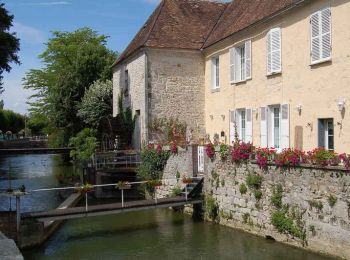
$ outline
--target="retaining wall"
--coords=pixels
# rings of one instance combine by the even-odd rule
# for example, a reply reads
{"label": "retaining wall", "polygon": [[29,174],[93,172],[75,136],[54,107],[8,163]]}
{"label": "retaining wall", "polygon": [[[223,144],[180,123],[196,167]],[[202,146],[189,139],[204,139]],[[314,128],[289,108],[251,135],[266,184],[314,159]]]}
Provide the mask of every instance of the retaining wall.
{"label": "retaining wall", "polygon": [[[267,170],[260,170],[257,164],[251,163],[237,165],[230,162],[222,162],[217,160],[213,162],[209,161],[206,165],[206,174],[204,186],[204,190],[206,197],[205,215],[209,218],[210,210],[214,211],[218,214],[215,220],[220,224],[244,230],[261,236],[270,237],[282,242],[299,247],[303,247],[310,250],[350,260],[350,174],[339,167],[326,168],[308,167],[297,167],[286,169],[282,169],[275,166],[269,166]],[[276,211],[294,222],[292,232],[285,230],[278,231],[272,223],[272,215],[277,216]],[[263,176],[261,188],[250,188],[247,184],[247,178],[249,174]],[[282,207],[278,208],[272,202],[272,197],[276,198],[276,188],[279,183],[282,188]],[[262,193],[261,200],[257,199],[254,194],[257,189]],[[247,188],[247,192],[242,194],[239,188],[244,184]],[[298,231],[302,236],[295,235]]]}

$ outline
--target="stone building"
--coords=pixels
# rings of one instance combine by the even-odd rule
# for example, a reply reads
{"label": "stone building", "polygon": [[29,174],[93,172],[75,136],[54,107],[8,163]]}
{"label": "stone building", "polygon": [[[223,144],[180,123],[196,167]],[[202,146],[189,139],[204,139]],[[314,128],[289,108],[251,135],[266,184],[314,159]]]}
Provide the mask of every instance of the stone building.
{"label": "stone building", "polygon": [[121,92],[126,92],[126,101],[133,109],[139,120],[135,135],[135,143],[138,147],[141,140],[148,141],[148,124],[155,116],[178,117],[192,126],[203,126],[211,139],[218,139],[227,143],[232,143],[236,129],[241,140],[252,142],[257,146],[281,149],[291,147],[307,150],[317,147],[322,147],[339,152],[350,152],[350,123],[348,109],[350,98],[350,31],[347,25],[350,4],[349,0],[336,1],[322,0],[259,0],[255,1],[237,0],[227,3],[193,0],[163,0],[115,64],[114,69],[114,114],[118,115],[117,98]]}
{"label": "stone building", "polygon": [[141,143],[149,141],[149,123],[156,117],[177,118],[185,122],[190,126],[204,129],[204,69],[205,63],[201,48],[227,4],[204,1],[172,0],[163,0],[115,63],[113,70],[113,98],[114,102],[113,106],[114,116],[118,115],[118,96],[123,94],[125,106],[130,106],[136,116],[136,124],[133,142],[134,148],[139,148]]}

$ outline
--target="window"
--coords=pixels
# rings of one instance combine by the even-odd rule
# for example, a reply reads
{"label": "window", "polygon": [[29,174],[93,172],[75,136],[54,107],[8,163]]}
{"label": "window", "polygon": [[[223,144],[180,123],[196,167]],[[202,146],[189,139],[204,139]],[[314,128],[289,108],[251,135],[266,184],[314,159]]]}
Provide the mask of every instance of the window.
{"label": "window", "polygon": [[230,49],[230,79],[231,83],[241,82],[251,78],[251,41],[248,41],[243,44]]}
{"label": "window", "polygon": [[310,18],[311,34],[311,64],[314,64],[329,60],[331,59],[331,12],[329,7],[324,9],[323,9],[312,14]]}
{"label": "window", "polygon": [[281,150],[289,147],[290,143],[289,142],[289,104],[284,104],[280,105],[273,105],[266,107],[260,107],[260,147],[272,147]]}
{"label": "window", "polygon": [[252,128],[252,109],[236,109],[238,110],[234,110],[230,111],[230,144],[231,144],[235,141],[236,131],[237,129],[237,136],[239,140],[248,143],[248,142],[252,143],[252,135],[253,137]]}
{"label": "window", "polygon": [[128,70],[125,70],[124,77],[125,82],[124,83],[124,94],[126,97],[129,93],[129,77]]}
{"label": "window", "polygon": [[271,75],[276,73],[280,73],[282,71],[281,58],[281,29],[279,28],[274,28],[269,31],[267,35],[267,75]]}
{"label": "window", "polygon": [[334,126],[333,119],[319,119],[318,127],[319,143],[319,147],[324,148],[328,150],[334,150]]}
{"label": "window", "polygon": [[239,132],[240,140],[244,142],[246,142],[246,111],[244,110],[240,110],[242,111],[239,111],[240,118],[239,119],[240,127]]}
{"label": "window", "polygon": [[212,89],[219,89],[220,87],[220,72],[219,67],[220,69],[220,64],[219,57],[216,57],[212,59]]}

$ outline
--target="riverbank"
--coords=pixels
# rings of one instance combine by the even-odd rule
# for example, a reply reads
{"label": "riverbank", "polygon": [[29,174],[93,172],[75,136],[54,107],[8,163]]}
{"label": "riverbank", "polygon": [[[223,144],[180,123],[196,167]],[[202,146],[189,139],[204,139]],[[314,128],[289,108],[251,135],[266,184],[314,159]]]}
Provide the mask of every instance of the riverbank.
{"label": "riverbank", "polygon": [[9,239],[4,235],[0,232],[0,259],[5,260],[22,260],[24,259],[15,242],[11,239]]}

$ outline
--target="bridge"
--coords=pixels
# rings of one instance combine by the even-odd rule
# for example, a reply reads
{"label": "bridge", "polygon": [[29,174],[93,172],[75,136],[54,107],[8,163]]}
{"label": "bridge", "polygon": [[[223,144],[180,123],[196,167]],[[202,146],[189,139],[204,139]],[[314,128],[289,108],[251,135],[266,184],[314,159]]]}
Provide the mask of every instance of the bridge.
{"label": "bridge", "polygon": [[22,148],[4,149],[0,149],[0,155],[3,154],[7,154],[5,155],[12,154],[69,154],[69,152],[74,148],[69,147],[65,147],[63,148]]}
{"label": "bridge", "polygon": [[[177,196],[165,198],[156,198],[157,188],[162,185],[162,181],[146,181],[117,183],[94,185],[85,185],[78,187],[64,187],[39,189],[27,191],[21,190],[0,193],[0,195],[14,197],[16,198],[16,233],[14,239],[20,242],[20,247],[32,246],[41,244],[47,237],[53,233],[62,221],[70,219],[116,214],[133,211],[151,210],[157,208],[174,208],[192,204],[202,204],[202,199],[200,196],[204,177],[190,177],[183,180],[184,186],[180,194]],[[64,190],[69,190],[72,189],[79,193],[74,193],[56,209],[52,210],[37,212],[21,213],[20,206],[21,197],[33,193],[40,192]],[[121,194],[121,201],[116,203],[93,205],[88,205],[88,193],[99,187],[112,186],[120,190]],[[137,185],[140,184],[149,184],[154,185],[155,189],[154,199],[128,201],[124,201],[124,190],[130,189],[132,185]],[[79,206],[71,207],[78,203],[85,196],[85,206]]]}
{"label": "bridge", "polygon": [[153,200],[143,200],[120,203],[105,204],[99,205],[89,206],[87,210],[86,210],[85,206],[81,207],[77,207],[62,209],[58,209],[45,212],[29,213],[22,216],[22,219],[34,219],[45,222],[50,221],[64,220],[77,218],[107,215],[115,214],[133,211],[149,210],[150,209],[161,208],[178,207],[190,204],[198,204],[202,203],[202,199],[189,198],[187,199],[182,196],[175,197]]}

